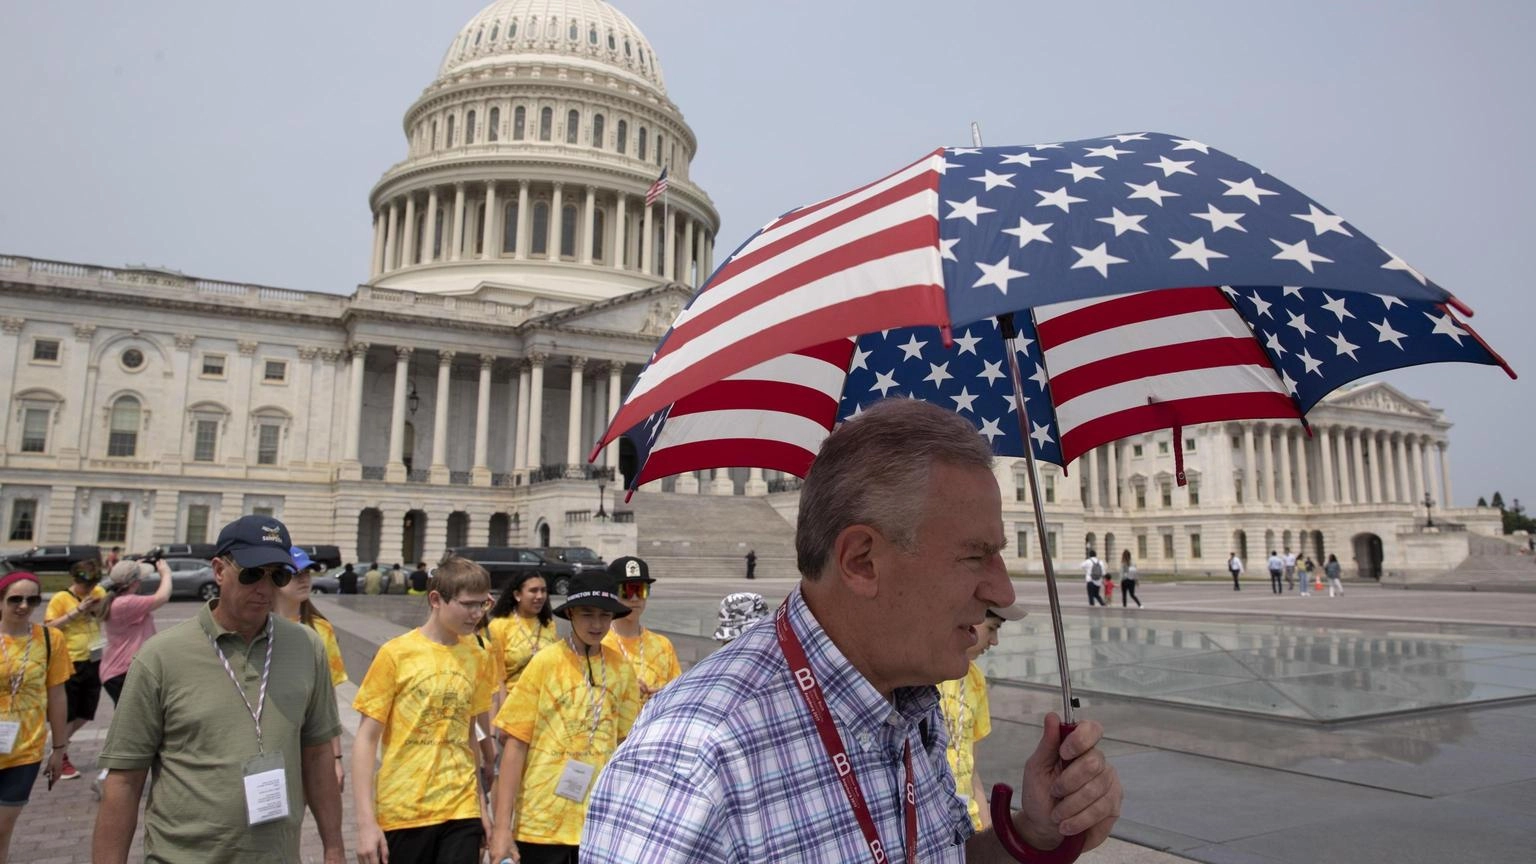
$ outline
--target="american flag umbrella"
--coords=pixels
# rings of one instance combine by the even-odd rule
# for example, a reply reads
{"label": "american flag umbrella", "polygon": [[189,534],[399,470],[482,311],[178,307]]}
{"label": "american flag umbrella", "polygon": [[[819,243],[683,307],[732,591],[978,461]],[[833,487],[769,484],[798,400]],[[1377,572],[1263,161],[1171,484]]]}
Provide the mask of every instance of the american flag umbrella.
{"label": "american flag umbrella", "polygon": [[[1039,536],[1046,536],[1034,460],[1066,465],[1092,448],[1133,434],[1223,420],[1303,417],[1328,392],[1363,376],[1428,362],[1463,361],[1508,367],[1461,318],[1472,313],[1446,291],[1337,215],[1271,175],[1199,141],[1156,132],[1039,145],[940,149],[869,185],[787,213],[759,230],[726,260],[673,323],[597,447],[623,434],[636,446],[640,466],[630,488],[677,473],[720,467],[762,467],[804,476],[821,442],[834,426],[879,398],[916,397],[944,405],[971,420],[999,454],[1026,457]],[[1073,710],[1052,561],[1042,557],[1057,640],[1065,721]]]}

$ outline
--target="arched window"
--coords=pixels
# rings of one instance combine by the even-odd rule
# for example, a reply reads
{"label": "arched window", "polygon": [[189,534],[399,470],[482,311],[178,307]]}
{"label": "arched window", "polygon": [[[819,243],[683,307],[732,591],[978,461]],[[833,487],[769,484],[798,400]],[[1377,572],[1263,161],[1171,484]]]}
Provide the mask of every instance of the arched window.
{"label": "arched window", "polygon": [[483,28],[477,29],[474,40],[474,44],[477,49],[480,45],[483,32]]}
{"label": "arched window", "polygon": [[484,229],[486,219],[488,215],[486,211],[485,202],[481,201],[476,207],[473,212],[474,219],[472,233],[470,240],[470,254],[479,255],[483,253]]}
{"label": "arched window", "polygon": [[442,259],[443,239],[445,228],[445,207],[439,207],[436,216],[433,243],[433,259],[438,261]]}
{"label": "arched window", "polygon": [[638,142],[638,158],[642,161],[646,160],[647,156],[647,152],[648,134],[645,126],[639,127]]}
{"label": "arched window", "polygon": [[489,118],[487,129],[487,141],[496,143],[499,139],[500,111],[498,106],[490,109]]}
{"label": "arched window", "polygon": [[[426,214],[424,208],[416,214],[413,237],[418,238],[425,238],[425,228]],[[419,239],[416,242],[416,248],[414,251],[415,261],[410,263],[420,263],[425,260],[426,243]]]}
{"label": "arched window", "polygon": [[610,29],[607,34],[607,40],[608,50],[612,51],[616,51],[616,40],[613,33]]}
{"label": "arched window", "polygon": [[562,207],[560,257],[574,258],[576,254],[577,232],[577,208],[575,204],[566,204]]}
{"label": "arched window", "polygon": [[601,150],[604,146],[605,124],[605,117],[601,114],[596,114],[593,119],[592,132],[592,146]]}
{"label": "arched window", "polygon": [[594,46],[598,45],[598,41],[599,41],[597,28],[593,24],[589,29],[588,40],[590,45]]}
{"label": "arched window", "polygon": [[624,43],[624,53],[626,57],[632,57],[632,52],[630,40],[627,38],[625,38]]}
{"label": "arched window", "polygon": [[476,133],[476,122],[477,118],[475,109],[467,112],[465,126],[465,132],[466,144],[471,144],[475,143]]}
{"label": "arched window", "polygon": [[493,43],[495,42],[499,33],[499,21],[495,25],[494,23],[490,36],[490,42]]}
{"label": "arched window", "polygon": [[430,141],[428,147],[429,151],[435,151],[437,144],[438,125],[436,120],[434,119],[431,123]]}
{"label": "arched window", "polygon": [[658,132],[656,142],[656,148],[655,159],[658,166],[662,164],[663,145],[664,137]]}
{"label": "arched window", "polygon": [[553,115],[552,108],[548,107],[544,107],[540,113],[539,141],[550,141],[552,137],[552,131]]}
{"label": "arched window", "polygon": [[509,22],[508,34],[509,40],[515,38],[517,33],[517,24],[516,20]]}
{"label": "arched window", "polygon": [[627,137],[628,133],[627,126],[627,121],[620,119],[617,125],[616,148],[618,153],[622,155],[627,152]]}
{"label": "arched window", "polygon": [[547,202],[539,201],[534,204],[531,243],[531,254],[536,255],[547,255],[549,220],[549,206]]}
{"label": "arched window", "polygon": [[574,145],[578,143],[580,119],[580,115],[577,110],[573,109],[568,112],[567,118],[566,139],[566,143]]}
{"label": "arched window", "polygon": [[546,35],[548,39],[553,40],[557,38],[558,34],[558,17],[552,17],[548,23],[546,31]]}
{"label": "arched window", "polygon": [[513,140],[524,140],[526,116],[526,109],[522,106],[518,106],[514,109],[513,130]]}
{"label": "arched window", "polygon": [[109,426],[108,457],[132,457],[136,455],[138,435],[142,416],[140,403],[135,397],[124,395],[115,400],[111,408]]}
{"label": "arched window", "polygon": [[579,26],[576,20],[572,19],[569,24],[568,29],[568,40],[573,42],[578,40],[579,36]]}
{"label": "arched window", "polygon": [[506,253],[516,252],[518,209],[517,201],[512,201],[505,204],[503,216],[503,232],[502,251]]}
{"label": "arched window", "polygon": [[446,124],[446,146],[452,148],[455,144],[455,117],[449,114]]}
{"label": "arched window", "polygon": [[593,232],[591,246],[591,258],[598,263],[604,261],[605,235],[605,212],[601,209],[596,209],[593,215]]}

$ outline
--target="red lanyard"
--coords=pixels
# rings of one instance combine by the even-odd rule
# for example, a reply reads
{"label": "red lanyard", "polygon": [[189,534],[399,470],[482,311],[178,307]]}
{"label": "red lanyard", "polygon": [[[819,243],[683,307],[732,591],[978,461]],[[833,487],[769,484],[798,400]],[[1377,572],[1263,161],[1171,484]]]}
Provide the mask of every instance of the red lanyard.
{"label": "red lanyard", "polygon": [[[811,715],[824,748],[833,765],[876,864],[886,864],[888,859],[870,811],[847,756],[846,749],[833,721],[821,689],[802,646],[789,621],[786,601],[777,610],[775,624],[779,643],[793,677]],[[904,793],[905,861],[909,864],[916,863],[918,841],[916,795],[913,783],[913,768],[909,740],[904,745],[905,780]]]}

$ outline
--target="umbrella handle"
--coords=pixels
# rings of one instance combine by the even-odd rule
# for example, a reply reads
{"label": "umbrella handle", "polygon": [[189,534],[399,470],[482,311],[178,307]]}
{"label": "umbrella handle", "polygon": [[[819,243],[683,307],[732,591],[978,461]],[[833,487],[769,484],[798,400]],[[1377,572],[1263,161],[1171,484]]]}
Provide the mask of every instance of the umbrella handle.
{"label": "umbrella handle", "polygon": [[[1065,836],[1059,846],[1052,850],[1042,852],[1031,847],[1018,833],[1012,821],[1011,804],[1013,789],[1006,784],[1001,783],[993,785],[990,806],[995,834],[1005,850],[1016,860],[1028,864],[1072,864],[1082,852],[1086,839],[1086,832]],[[1076,725],[1063,723],[1061,727],[1062,739],[1071,734]]]}

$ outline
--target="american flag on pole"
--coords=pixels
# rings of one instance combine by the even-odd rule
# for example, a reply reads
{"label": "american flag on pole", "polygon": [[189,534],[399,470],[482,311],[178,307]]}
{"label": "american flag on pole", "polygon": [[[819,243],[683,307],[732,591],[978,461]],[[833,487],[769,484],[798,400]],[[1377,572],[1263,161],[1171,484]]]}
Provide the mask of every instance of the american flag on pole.
{"label": "american flag on pole", "polygon": [[668,190],[668,168],[664,167],[662,171],[655,181],[651,184],[646,193],[645,200],[646,205],[652,204],[655,200],[663,195]]}
{"label": "american flag on pole", "polygon": [[1227,419],[1300,417],[1322,396],[1352,379],[1403,366],[1452,360],[1505,365],[1452,311],[1455,299],[1349,225],[1281,182],[1197,141],[1149,133],[1054,145],[943,150],[854,192],[788,213],[762,229],[726,262],[674,324],[609,429],[609,438],[627,429],[645,465],[636,483],[702,467],[755,466],[803,474],[826,432],[876,399],[897,396],[928,399],[969,417],[1001,454],[1023,454],[1003,345],[992,316],[1016,311],[1030,435],[1037,457],[1063,465],[1094,446],[1140,432]]}

